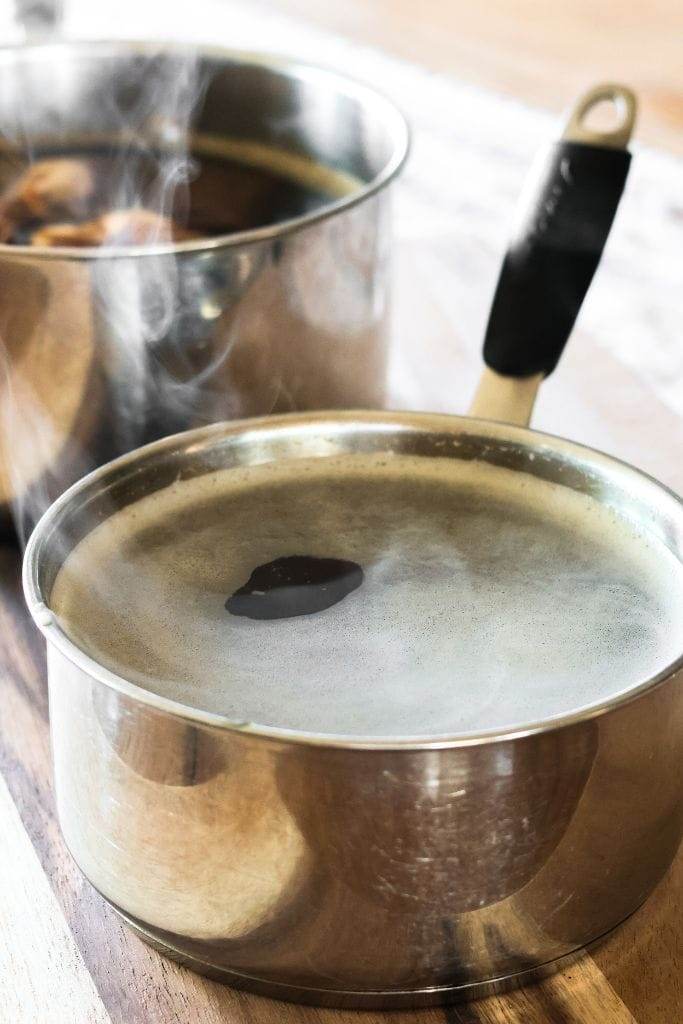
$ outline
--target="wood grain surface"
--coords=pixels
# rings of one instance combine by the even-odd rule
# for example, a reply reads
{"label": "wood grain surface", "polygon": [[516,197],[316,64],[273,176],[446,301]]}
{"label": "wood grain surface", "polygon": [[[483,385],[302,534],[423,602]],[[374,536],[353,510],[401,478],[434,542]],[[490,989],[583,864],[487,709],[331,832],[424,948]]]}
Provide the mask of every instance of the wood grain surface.
{"label": "wood grain surface", "polygon": [[[333,1024],[389,1024],[409,1020],[418,1024],[676,1024],[683,1019],[683,852],[649,901],[602,945],[562,972],[521,990],[449,1008],[397,1013],[335,1011],[293,1006],[240,993],[200,977],[159,956],[130,933],[80,875],[59,834],[53,798],[43,642],[27,618],[20,590],[20,552],[6,543],[0,553],[0,1024]],[[597,76],[628,77],[645,94],[644,136],[682,150],[683,92],[679,70],[683,7],[672,0],[655,0],[647,6],[610,0],[542,5],[533,0],[493,0],[486,5],[427,0],[417,6],[402,0],[347,0],[341,5],[313,0],[255,0],[265,9],[299,13],[322,25],[432,67],[499,88],[543,106],[563,105],[568,95]],[[579,328],[557,374],[542,389],[535,421],[540,427],[593,444],[636,464],[683,492],[683,419],[634,373]],[[477,361],[454,333],[453,321],[438,302],[421,301],[415,290],[415,251],[398,253],[396,291],[412,299],[401,303],[392,370],[393,405],[462,411],[468,404],[478,373]]]}
{"label": "wood grain surface", "polygon": [[462,0],[423,0],[418,5],[410,0],[344,0],[338,4],[318,0],[254,0],[265,9],[284,10],[417,63],[516,96],[541,107],[560,111],[569,97],[596,81],[627,80],[642,98],[641,135],[646,141],[683,153],[683,83],[681,48],[683,41],[683,5],[677,0],[561,0],[549,4],[538,0],[486,0],[485,4]]}

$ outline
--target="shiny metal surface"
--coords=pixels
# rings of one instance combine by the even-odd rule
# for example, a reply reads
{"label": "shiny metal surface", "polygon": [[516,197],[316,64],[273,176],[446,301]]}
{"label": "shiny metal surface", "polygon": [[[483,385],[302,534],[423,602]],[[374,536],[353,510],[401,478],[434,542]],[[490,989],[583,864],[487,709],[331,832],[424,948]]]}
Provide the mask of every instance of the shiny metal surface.
{"label": "shiny metal surface", "polygon": [[[383,405],[385,388],[389,219],[387,187],[404,162],[408,141],[406,122],[392,105],[378,94],[335,73],[271,57],[211,50],[194,51],[164,44],[124,43],[62,43],[0,50],[0,129],[4,151],[77,143],[92,145],[125,134],[123,110],[134,110],[137,135],[152,145],[182,146],[184,125],[158,115],[159,103],[139,98],[159,59],[191,68],[202,97],[191,120],[191,145],[207,155],[237,155],[296,177],[322,178],[331,198],[325,206],[279,224],[209,239],[146,247],[79,249],[0,245],[0,334],[7,353],[2,370],[8,374],[0,436],[0,500],[22,498],[33,519],[69,484],[92,467],[158,436],[218,420],[289,410]],[[17,393],[18,415],[10,409],[11,394]]]}
{"label": "shiny metal surface", "polygon": [[423,1005],[520,982],[600,937],[634,911],[665,873],[683,833],[683,658],[626,694],[582,712],[508,732],[389,739],[330,738],[232,722],[151,694],[104,669],[69,641],[49,611],[50,591],[60,564],[78,539],[111,511],[184,476],[230,465],[299,458],[359,451],[405,452],[494,463],[589,493],[661,538],[683,562],[683,505],[677,497],[638,471],[584,447],[517,427],[457,417],[367,412],[292,416],[210,427],[161,441],[99,470],[67,492],[43,518],[30,542],[25,561],[25,591],[31,612],[48,641],[50,704],[58,812],[68,847],[91,882],[148,940],[200,970],[281,998],[342,1005]]}

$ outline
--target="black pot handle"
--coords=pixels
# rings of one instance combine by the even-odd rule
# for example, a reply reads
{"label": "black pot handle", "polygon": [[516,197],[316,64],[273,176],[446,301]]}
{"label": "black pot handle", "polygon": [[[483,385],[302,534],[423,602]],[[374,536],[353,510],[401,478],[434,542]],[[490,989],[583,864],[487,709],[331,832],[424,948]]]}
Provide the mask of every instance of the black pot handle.
{"label": "black pot handle", "polygon": [[[484,343],[484,360],[488,366],[502,376],[520,378],[550,374],[558,363],[600,259],[623,191],[632,155],[626,149],[635,121],[636,99],[625,86],[610,84],[594,87],[579,100],[571,112],[563,135],[543,161],[540,176],[524,192],[532,198],[523,205],[519,222],[503,262],[492,305]],[[592,108],[605,100],[613,102],[621,116],[617,128],[604,132],[591,130],[585,121]]]}

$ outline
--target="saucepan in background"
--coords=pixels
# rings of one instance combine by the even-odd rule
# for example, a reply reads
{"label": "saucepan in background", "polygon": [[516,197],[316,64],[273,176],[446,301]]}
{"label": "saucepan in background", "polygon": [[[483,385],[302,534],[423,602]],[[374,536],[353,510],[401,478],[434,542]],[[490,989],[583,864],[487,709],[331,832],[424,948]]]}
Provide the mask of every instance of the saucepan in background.
{"label": "saucepan in background", "polygon": [[162,146],[178,152],[180,168],[189,147],[211,155],[241,157],[317,184],[331,194],[325,206],[280,224],[220,237],[140,248],[61,249],[0,245],[0,338],[2,345],[0,436],[0,501],[14,505],[19,520],[29,526],[60,491],[92,467],[149,439],[215,420],[289,410],[383,405],[386,372],[389,233],[388,186],[403,164],[408,146],[407,125],[390,101],[335,72],[257,55],[133,43],[88,42],[9,48],[0,51],[0,127],[3,148],[33,155],[48,147],[92,146],[121,139],[122,146]]}

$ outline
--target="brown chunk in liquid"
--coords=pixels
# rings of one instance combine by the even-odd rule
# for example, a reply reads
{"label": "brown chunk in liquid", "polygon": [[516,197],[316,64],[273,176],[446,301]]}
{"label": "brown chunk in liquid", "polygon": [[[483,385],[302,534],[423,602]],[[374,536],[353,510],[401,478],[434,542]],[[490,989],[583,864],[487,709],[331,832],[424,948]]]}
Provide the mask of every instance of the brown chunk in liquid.
{"label": "brown chunk in liquid", "polygon": [[86,161],[68,158],[53,158],[39,161],[28,168],[0,199],[0,242],[10,239],[16,228],[26,221],[41,221],[52,220],[57,217],[77,219],[87,215],[95,193],[96,185],[92,168]]}
{"label": "brown chunk in liquid", "polygon": [[92,247],[100,245],[145,245],[219,236],[281,222],[317,209],[354,188],[346,178],[338,180],[332,172],[330,193],[316,181],[312,186],[281,172],[231,159],[193,154],[178,178],[176,172],[177,154],[130,147],[41,156],[30,167],[20,166],[26,154],[0,152],[0,243],[54,247]]}
{"label": "brown chunk in liquid", "polygon": [[31,244],[51,247],[62,246],[86,247],[105,245],[141,245],[189,240],[201,237],[198,233],[182,227],[170,218],[145,209],[114,210],[82,224],[70,224],[66,223],[47,225],[34,232],[31,237]]}

